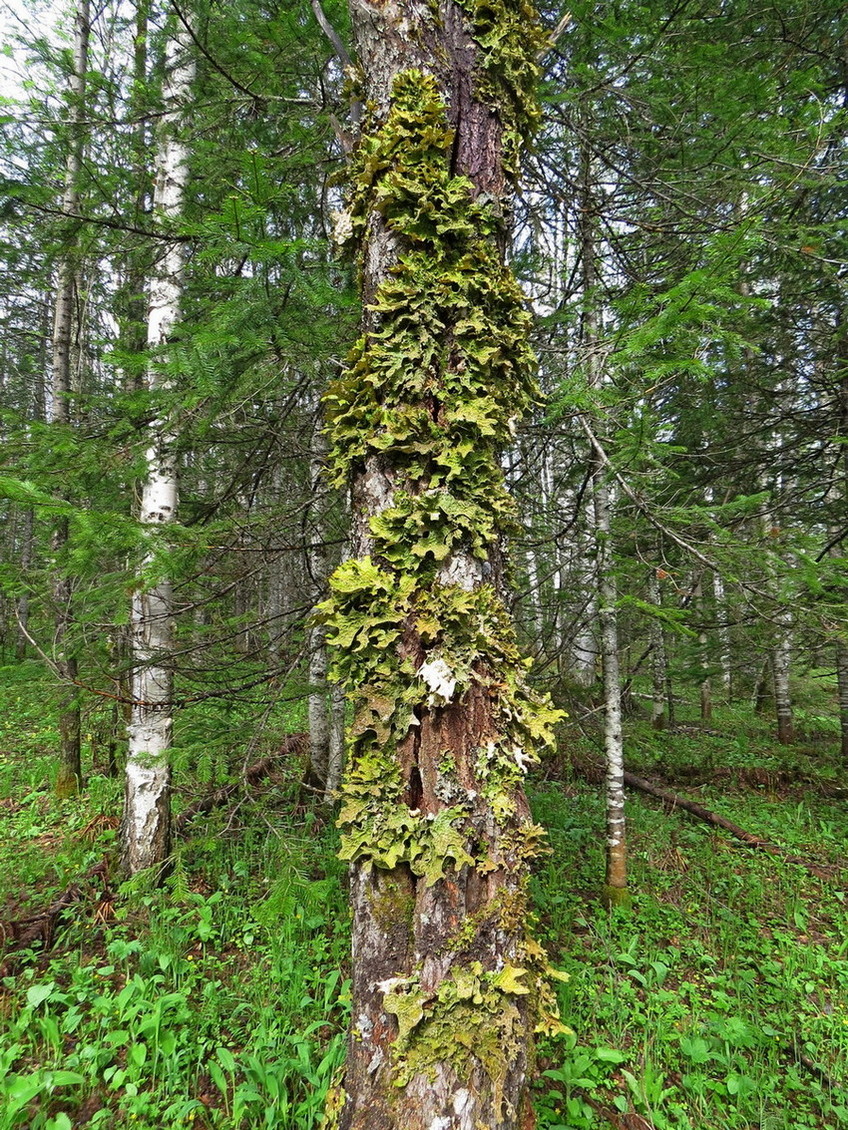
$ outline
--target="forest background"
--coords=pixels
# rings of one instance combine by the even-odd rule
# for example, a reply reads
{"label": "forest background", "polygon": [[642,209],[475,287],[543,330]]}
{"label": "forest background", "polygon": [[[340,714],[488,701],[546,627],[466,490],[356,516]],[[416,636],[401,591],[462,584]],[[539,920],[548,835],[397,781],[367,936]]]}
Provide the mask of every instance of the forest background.
{"label": "forest background", "polygon": [[[1,612],[4,980],[0,1126],[316,1126],[344,1053],[350,999],[347,915],[332,803],[342,771],[343,698],[333,682],[324,623],[313,614],[350,547],[347,484],[327,475],[321,401],[358,333],[357,269],[339,254],[347,166],[359,127],[346,5],[241,1],[224,7],[108,4],[46,14],[15,8],[4,51],[23,83],[2,98]],[[541,114],[515,199],[510,263],[533,307],[540,396],[501,457],[516,516],[510,533],[511,609],[533,684],[567,712],[553,752],[530,772],[531,800],[552,852],[536,861],[534,905],[551,964],[571,977],[557,986],[561,1016],[573,1031],[541,1042],[535,1097],[540,1126],[813,1127],[845,1124],[845,764],[848,757],[848,632],[844,608],[848,486],[848,345],[845,321],[847,43],[840,4],[681,3],[542,6]],[[138,758],[126,733],[148,722],[138,708],[161,690],[174,705],[166,757],[175,816],[151,858],[135,859],[121,798]],[[603,882],[605,799],[621,807],[624,751],[632,786],[658,789],[667,802],[631,805],[629,870]],[[169,636],[138,641],[141,596],[168,602]],[[180,489],[166,522],[150,519],[150,491],[166,470]],[[689,823],[667,800],[684,793],[733,827]],[[169,160],[188,174],[169,197],[155,186]],[[151,339],[151,294],[176,313]],[[486,405],[469,401],[468,420],[486,433]],[[140,670],[159,688],[138,693]]]}

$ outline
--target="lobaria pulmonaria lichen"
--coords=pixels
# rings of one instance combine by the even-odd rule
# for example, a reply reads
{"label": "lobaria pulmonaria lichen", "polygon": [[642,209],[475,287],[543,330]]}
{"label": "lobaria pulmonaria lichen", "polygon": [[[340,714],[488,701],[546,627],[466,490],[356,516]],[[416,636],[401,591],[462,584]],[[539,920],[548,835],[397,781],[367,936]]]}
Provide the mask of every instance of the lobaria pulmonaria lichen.
{"label": "lobaria pulmonaria lichen", "polygon": [[[462,1075],[472,1060],[491,1079],[499,1111],[508,1067],[531,1013],[541,1030],[560,1031],[544,952],[528,934],[527,860],[545,850],[541,830],[530,819],[521,789],[526,769],[537,761],[562,713],[533,691],[500,590],[503,537],[514,521],[514,508],[504,484],[499,455],[537,395],[534,357],[528,343],[530,319],[520,287],[503,261],[503,206],[453,167],[454,135],[447,104],[435,76],[412,67],[395,75],[387,112],[367,111],[364,134],[351,162],[351,188],[336,234],[350,252],[361,254],[379,227],[392,245],[392,260],[369,304],[364,332],[325,399],[332,479],[339,485],[362,479],[375,464],[390,487],[381,505],[372,508],[361,538],[371,551],[340,566],[331,581],[331,598],[320,607],[334,653],[333,676],[349,687],[354,707],[340,817],[342,856],[360,867],[411,874],[421,897],[470,873],[496,893],[446,935],[436,947],[447,971],[434,981],[421,962],[381,984],[384,1011],[398,1021],[392,1052],[395,1084],[401,1088],[446,1060]],[[475,93],[501,116],[507,172],[516,172],[520,142],[536,123],[536,55],[543,40],[525,2],[459,0],[480,53]],[[442,723],[473,700],[479,721],[473,748],[431,747]],[[429,740],[426,797],[417,797],[414,759]],[[496,962],[487,964],[480,938],[513,938]]]}

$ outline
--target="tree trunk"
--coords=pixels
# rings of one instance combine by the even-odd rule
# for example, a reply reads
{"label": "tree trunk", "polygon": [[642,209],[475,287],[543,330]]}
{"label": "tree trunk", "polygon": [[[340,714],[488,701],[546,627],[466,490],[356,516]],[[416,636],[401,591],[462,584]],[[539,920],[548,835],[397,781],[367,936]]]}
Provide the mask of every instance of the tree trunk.
{"label": "tree trunk", "polygon": [[[81,784],[81,726],[77,687],[77,661],[71,638],[73,619],[73,586],[61,560],[68,541],[69,527],[67,517],[56,523],[52,538],[53,573],[52,584],[55,613],[54,648],[56,669],[63,683],[59,710],[60,762],[56,785],[57,795],[70,796],[77,792]],[[76,281],[78,269],[77,232],[68,226],[65,233],[66,244],[58,260],[52,343],[51,388],[48,420],[57,427],[69,427],[71,419],[72,367]],[[67,224],[72,225],[80,209],[80,186],[85,134],[85,100],[90,21],[90,0],[79,0],[75,15],[73,66],[69,87],[69,141],[61,212]]]}
{"label": "tree trunk", "polygon": [[[606,760],[606,817],[607,843],[604,899],[610,905],[629,906],[630,898],[627,886],[627,864],[621,687],[616,583],[613,570],[612,499],[604,465],[599,453],[593,449],[590,454],[594,533],[596,546],[595,571],[600,651],[602,660],[604,703],[604,744]],[[583,144],[580,157],[580,232],[583,310],[581,326],[581,344],[588,388],[593,393],[601,389],[605,380],[601,356],[598,309],[598,294],[595,190],[592,152]],[[607,431],[607,419],[600,416],[597,426],[602,435]]]}
{"label": "tree trunk", "polygon": [[771,675],[771,658],[766,658],[759,669],[752,694],[752,706],[756,714],[764,714],[770,693]]}
{"label": "tree trunk", "polygon": [[793,716],[790,689],[790,678],[792,635],[792,624],[791,613],[781,613],[777,639],[773,654],[773,678],[778,740],[783,744],[791,744],[794,740]]}
{"label": "tree trunk", "polygon": [[[331,706],[328,695],[328,663],[325,625],[318,621],[309,632],[309,681],[308,718],[310,745],[310,758],[306,784],[326,795],[329,772],[331,729]],[[311,521],[308,532],[309,542],[307,553],[313,601],[317,602],[325,598],[329,572],[325,505],[321,498],[325,450],[317,420],[311,439],[310,460],[310,491],[313,501]]]}
{"label": "tree trunk", "polygon": [[[172,669],[173,632],[170,578],[159,576],[148,588],[140,578],[132,601],[133,700],[127,757],[123,841],[123,864],[130,873],[165,863],[170,850],[170,751],[173,720]],[[190,36],[181,21],[167,43],[163,95],[165,111],[160,124],[154,204],[154,217],[172,226],[181,215],[188,174],[188,150],[180,136],[181,117],[188,100],[194,75]],[[177,471],[174,453],[175,436],[170,422],[164,415],[154,422],[147,456],[147,477],[143,487],[140,517],[150,547],[143,563],[142,574],[155,562],[154,531],[174,521],[177,505]],[[168,378],[158,364],[179,316],[184,264],[183,244],[175,242],[166,244],[150,287],[147,341],[151,359],[147,375],[147,385],[152,391],[168,389]]]}
{"label": "tree trunk", "polygon": [[330,728],[328,754],[328,770],[325,794],[331,802],[340,787],[344,766],[346,698],[344,688],[340,683],[334,683],[331,690]]}
{"label": "tree trunk", "polygon": [[352,480],[353,556],[336,571],[326,610],[337,675],[345,680],[354,705],[341,817],[343,858],[350,859],[353,914],[352,1027],[344,1081],[328,1098],[328,1122],[347,1130],[526,1130],[533,1122],[528,1096],[536,1026],[556,1027],[543,952],[528,935],[527,868],[542,832],[530,821],[522,777],[559,713],[530,694],[503,598],[503,522],[510,509],[498,453],[533,394],[528,317],[520,290],[503,263],[508,182],[517,173],[518,142],[535,116],[535,56],[542,43],[532,6],[522,1],[508,9],[444,0],[436,7],[420,0],[351,0],[351,11],[369,115],[352,166],[350,206],[336,221],[337,238],[359,251],[366,321],[349,368],[326,396],[336,481]]}
{"label": "tree trunk", "polygon": [[693,599],[696,616],[699,624],[698,642],[699,654],[699,664],[704,674],[699,686],[700,712],[701,721],[708,722],[712,720],[712,691],[709,671],[708,640],[705,625],[705,613],[703,593],[702,579],[699,575],[693,586]]}
{"label": "tree trunk", "polygon": [[713,572],[713,586],[716,615],[718,622],[719,659],[721,682],[724,699],[727,703],[731,702],[733,696],[731,654],[731,638],[728,619],[729,611],[723,579],[718,572]]}
{"label": "tree trunk", "polygon": [[[667,701],[666,685],[667,679],[667,661],[661,620],[655,617],[650,624],[652,687],[652,703],[651,718],[653,730],[663,730],[667,728],[668,720],[666,711]],[[661,606],[662,596],[657,570],[652,566],[649,570],[647,588],[649,601],[658,608]]]}
{"label": "tree trunk", "polygon": [[598,609],[603,670],[604,702],[604,745],[606,761],[606,815],[607,837],[605,900],[611,905],[628,905],[630,900],[627,883],[627,864],[622,713],[615,579],[612,570],[612,554],[608,487],[598,471],[593,486],[594,511],[597,540]]}
{"label": "tree trunk", "polygon": [[843,764],[848,765],[848,644],[841,640],[837,642],[836,659],[841,740],[841,753]]}
{"label": "tree trunk", "polygon": [[572,677],[579,686],[588,689],[595,685],[598,650],[595,627],[598,617],[598,606],[596,564],[591,548],[595,537],[595,522],[591,496],[584,509],[586,531],[582,531],[579,525],[575,527],[575,533],[578,595],[582,598],[578,624],[572,645]]}

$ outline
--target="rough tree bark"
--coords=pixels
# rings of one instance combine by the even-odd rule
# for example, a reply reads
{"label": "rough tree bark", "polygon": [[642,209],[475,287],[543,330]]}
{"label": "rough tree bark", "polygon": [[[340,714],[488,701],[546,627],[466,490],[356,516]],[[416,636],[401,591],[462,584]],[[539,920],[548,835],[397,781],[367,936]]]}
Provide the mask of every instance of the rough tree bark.
{"label": "rough tree bark", "polygon": [[359,254],[365,311],[363,335],[326,400],[336,481],[351,481],[354,522],[351,558],[335,572],[326,611],[337,676],[345,680],[354,705],[341,813],[342,857],[350,860],[353,915],[352,1027],[344,1079],[328,1098],[327,1123],[348,1130],[525,1130],[534,1123],[528,1097],[535,1029],[556,1026],[544,953],[528,933],[527,869],[542,832],[530,819],[521,779],[559,713],[530,693],[504,602],[503,531],[512,511],[497,456],[535,393],[527,337],[529,319],[520,290],[504,264],[509,196],[521,139],[536,119],[536,55],[543,43],[533,6],[523,0],[482,4],[476,0],[350,0],[367,116],[352,163],[349,207],[336,220],[337,239]]}
{"label": "rough tree bark", "polygon": [[[60,560],[69,536],[68,519],[60,518],[52,535],[53,572],[52,587],[55,610],[54,648],[56,669],[63,683],[59,714],[60,762],[56,785],[57,795],[68,796],[77,792],[81,782],[81,729],[77,687],[77,659],[70,640],[73,617],[73,595],[71,578],[62,569]],[[78,270],[77,233],[69,228],[65,233],[66,245],[58,260],[52,343],[51,379],[48,418],[53,425],[67,427],[71,421],[72,368],[76,282]],[[85,102],[90,20],[90,0],[80,0],[75,11],[73,65],[69,86],[69,138],[61,212],[69,225],[80,212],[80,187],[85,135]]]}
{"label": "rough tree bark", "polygon": [[[146,457],[147,467],[139,518],[150,544],[132,602],[133,696],[126,770],[124,816],[122,834],[124,867],[132,874],[149,867],[162,865],[170,851],[170,752],[173,718],[171,654],[173,641],[170,577],[160,575],[152,540],[157,529],[175,520],[177,504],[177,471],[174,453],[175,435],[166,413],[152,424],[151,441]],[[172,225],[181,215],[188,174],[188,150],[181,136],[181,123],[194,78],[190,33],[180,21],[167,42],[163,91],[164,113],[159,126],[153,213],[159,222]],[[185,245],[176,241],[166,243],[150,286],[147,341],[151,356],[146,385],[152,391],[166,391],[170,382],[161,364],[163,347],[167,347],[180,311]],[[150,570],[152,581],[143,576]]]}

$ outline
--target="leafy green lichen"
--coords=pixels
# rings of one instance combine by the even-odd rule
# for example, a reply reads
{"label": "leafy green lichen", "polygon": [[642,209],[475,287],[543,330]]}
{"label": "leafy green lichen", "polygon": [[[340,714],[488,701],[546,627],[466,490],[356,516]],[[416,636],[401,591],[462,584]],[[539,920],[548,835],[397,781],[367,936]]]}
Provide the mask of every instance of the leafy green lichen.
{"label": "leafy green lichen", "polygon": [[[375,211],[395,240],[395,263],[372,300],[364,333],[325,398],[332,476],[339,485],[364,473],[369,460],[377,460],[394,485],[389,505],[369,518],[371,554],[339,566],[321,611],[334,652],[333,676],[351,688],[354,708],[341,813],[342,857],[387,873],[403,864],[429,888],[466,869],[509,872],[509,887],[462,923],[443,946],[455,963],[433,992],[422,990],[420,972],[385,983],[384,1007],[399,1023],[392,1050],[398,1087],[448,1059],[464,1075],[473,1059],[490,1075],[499,1106],[509,1063],[525,1038],[528,1014],[547,1032],[558,1027],[544,952],[529,936],[516,944],[513,963],[487,970],[475,956],[477,940],[486,929],[521,939],[529,919],[525,861],[543,850],[541,830],[526,817],[520,783],[562,714],[531,690],[509,613],[485,571],[515,517],[498,456],[536,396],[534,357],[527,341],[530,319],[521,290],[502,260],[503,218],[499,202],[477,193],[471,181],[450,167],[454,140],[444,99],[433,76],[411,69],[396,76],[386,116],[367,110],[364,135],[352,162],[348,207],[336,230],[351,251],[361,251]],[[494,107],[505,127],[507,172],[515,172],[519,141],[534,125],[537,36],[527,0],[460,0],[483,58],[475,94]],[[487,731],[464,757],[475,788],[462,781],[454,752],[440,755],[434,791],[439,811],[418,810],[400,763],[424,712],[446,708],[473,694],[486,703]],[[402,900],[404,918],[411,913],[411,897],[399,887],[375,895],[374,916],[393,912],[393,900]],[[479,575],[471,588],[447,580],[452,560],[479,561]]]}
{"label": "leafy green lichen", "polygon": [[469,16],[474,38],[482,50],[482,80],[478,82],[477,94],[497,110],[504,124],[504,162],[508,172],[517,176],[521,148],[536,130],[541,118],[537,90],[539,75],[538,59],[548,45],[548,39],[540,23],[536,6],[529,0],[456,0]]}
{"label": "leafy green lichen", "polygon": [[[453,1066],[460,1078],[468,1079],[469,1062],[473,1059],[480,1063],[493,1085],[495,1111],[500,1118],[505,1102],[504,1083],[510,1066],[520,1052],[524,1037],[524,1021],[515,999],[535,994],[550,1005],[550,992],[548,982],[539,971],[506,963],[498,971],[486,971],[478,960],[468,964],[453,966],[433,992],[422,989],[420,973],[394,978],[385,984],[384,1009],[398,1020],[398,1033],[393,1045],[396,1087],[404,1087],[418,1074],[433,1076],[437,1067],[447,1062]],[[569,1031],[550,1013],[545,1019],[544,1030],[549,1033]]]}

